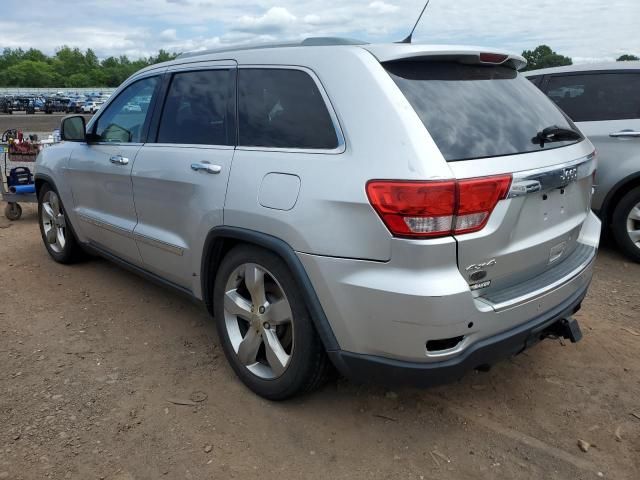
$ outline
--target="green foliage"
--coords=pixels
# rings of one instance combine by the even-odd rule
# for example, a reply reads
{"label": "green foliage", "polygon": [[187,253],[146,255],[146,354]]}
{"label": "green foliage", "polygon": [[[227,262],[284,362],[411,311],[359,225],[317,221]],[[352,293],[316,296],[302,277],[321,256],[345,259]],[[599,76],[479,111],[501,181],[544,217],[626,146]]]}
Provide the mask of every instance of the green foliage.
{"label": "green foliage", "polygon": [[0,86],[13,87],[116,87],[132,74],[149,65],[174,59],[177,55],[161,49],[157,55],[132,61],[125,56],[115,57],[109,57],[100,61],[93,50],[88,49],[83,53],[80,49],[63,46],[56,51],[55,55],[48,56],[36,49],[29,50],[5,48],[0,56]]}
{"label": "green foliage", "polygon": [[540,69],[545,68],[568,65],[572,65],[572,58],[558,54],[546,45],[541,45],[532,50],[527,50],[523,51],[522,55],[528,62],[526,67],[523,71]]}
{"label": "green foliage", "polygon": [[635,61],[640,60],[640,58],[635,55],[631,54],[625,54],[618,57],[616,61]]}

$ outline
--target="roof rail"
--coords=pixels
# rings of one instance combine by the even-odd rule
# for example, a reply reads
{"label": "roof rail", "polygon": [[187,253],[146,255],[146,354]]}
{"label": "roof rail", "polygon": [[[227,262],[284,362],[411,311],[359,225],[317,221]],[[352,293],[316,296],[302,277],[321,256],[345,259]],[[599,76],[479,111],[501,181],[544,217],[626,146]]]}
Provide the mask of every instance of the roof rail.
{"label": "roof rail", "polygon": [[176,58],[189,58],[204,55],[228,52],[261,49],[308,46],[328,46],[351,45],[364,45],[368,43],[360,40],[337,37],[310,37],[300,41],[296,41],[273,43],[265,43],[238,45],[231,45],[227,47],[182,53]]}

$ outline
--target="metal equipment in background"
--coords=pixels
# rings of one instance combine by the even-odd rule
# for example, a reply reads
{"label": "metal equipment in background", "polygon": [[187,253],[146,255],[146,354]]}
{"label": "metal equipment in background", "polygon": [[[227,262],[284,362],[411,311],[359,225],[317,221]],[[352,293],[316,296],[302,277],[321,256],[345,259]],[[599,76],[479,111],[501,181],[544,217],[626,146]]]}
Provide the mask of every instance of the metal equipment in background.
{"label": "metal equipment in background", "polygon": [[37,203],[33,174],[29,167],[18,164],[34,163],[38,153],[42,147],[35,135],[25,138],[22,132],[11,129],[4,132],[0,138],[0,152],[3,162],[3,177],[0,183],[0,195],[7,204],[4,212],[7,219],[14,221],[20,219],[22,212],[21,203]]}

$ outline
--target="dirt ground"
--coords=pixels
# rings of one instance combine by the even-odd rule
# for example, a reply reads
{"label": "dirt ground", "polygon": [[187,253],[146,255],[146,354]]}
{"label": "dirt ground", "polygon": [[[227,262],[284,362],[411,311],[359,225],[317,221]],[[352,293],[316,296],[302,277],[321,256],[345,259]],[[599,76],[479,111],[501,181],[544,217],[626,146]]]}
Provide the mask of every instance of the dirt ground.
{"label": "dirt ground", "polygon": [[[8,129],[16,129],[30,132],[46,132],[50,133],[55,129],[59,128],[61,120],[66,115],[61,113],[50,114],[46,114],[39,112],[34,115],[27,115],[22,112],[16,112],[10,115],[4,114],[0,114],[0,135]],[[85,115],[88,122],[92,115]]]}
{"label": "dirt ground", "polygon": [[[314,394],[284,403],[270,403],[251,394],[234,376],[219,347],[213,323],[204,310],[178,294],[152,284],[105,261],[97,259],[73,266],[62,266],[50,260],[40,241],[35,206],[26,205],[23,219],[14,223],[0,217],[0,458],[0,479],[141,479],[280,478],[532,479],[640,479],[640,265],[628,263],[610,246],[599,253],[593,285],[579,317],[585,338],[577,346],[548,340],[512,360],[501,363],[487,373],[469,373],[461,382],[429,390],[400,389],[393,391],[336,380]],[[578,447],[579,439],[591,445],[585,453]]]}

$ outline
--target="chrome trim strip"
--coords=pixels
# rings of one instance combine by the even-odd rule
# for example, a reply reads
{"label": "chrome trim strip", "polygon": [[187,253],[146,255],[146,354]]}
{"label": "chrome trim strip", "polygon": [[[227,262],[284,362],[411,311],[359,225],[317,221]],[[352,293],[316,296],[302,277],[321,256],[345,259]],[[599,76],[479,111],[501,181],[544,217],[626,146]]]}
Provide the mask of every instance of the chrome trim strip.
{"label": "chrome trim strip", "polygon": [[106,222],[101,221],[83,214],[78,214],[79,218],[83,221],[97,227],[123,236],[160,249],[179,256],[182,256],[184,252],[184,248],[158,240],[135,232],[128,231],[128,230]]}
{"label": "chrome trim strip", "polygon": [[536,299],[569,282],[580,275],[595,262],[597,249],[593,248],[593,255],[583,262],[575,269],[570,273],[551,283],[546,286],[500,303],[493,303],[484,297],[477,297],[477,299],[490,306],[497,312],[523,304]]}
{"label": "chrome trim strip", "polygon": [[131,231],[115,225],[95,219],[84,214],[79,213],[78,215],[81,220],[92,225],[123,236],[133,239],[133,235]]}
{"label": "chrome trim strip", "polygon": [[134,233],[135,240],[150,246],[155,247],[173,254],[178,256],[182,256],[184,252],[184,248],[168,243],[146,236],[138,233]]}
{"label": "chrome trim strip", "polygon": [[513,175],[513,181],[510,189],[507,198],[514,198],[536,192],[558,188],[563,188],[574,182],[592,175],[595,169],[595,152],[584,157],[558,165],[531,170],[516,172]]}

